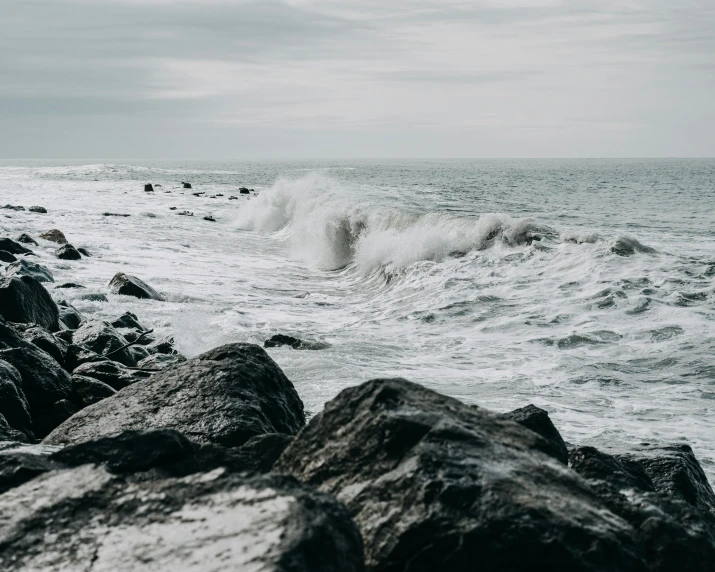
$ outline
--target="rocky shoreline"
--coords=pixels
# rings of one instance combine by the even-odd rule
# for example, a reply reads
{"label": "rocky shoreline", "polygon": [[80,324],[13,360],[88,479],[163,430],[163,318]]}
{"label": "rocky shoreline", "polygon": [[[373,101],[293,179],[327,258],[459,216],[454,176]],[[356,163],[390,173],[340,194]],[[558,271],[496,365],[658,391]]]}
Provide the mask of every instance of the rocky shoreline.
{"label": "rocky shoreline", "polygon": [[[715,570],[715,495],[690,446],[647,443],[630,451],[600,450],[586,446],[567,446],[545,411],[531,405],[503,415],[464,403],[403,379],[378,379],[344,390],[308,422],[296,388],[261,346],[239,343],[224,345],[187,361],[168,339],[157,339],[133,312],[105,322],[82,314],[61,296],[63,291],[83,287],[72,282],[47,288],[54,280],[50,270],[32,260],[33,237],[0,238],[0,255],[4,268],[0,284],[0,570],[151,570],[420,571],[444,570],[707,571]],[[108,277],[107,292],[162,302],[162,295],[140,279],[121,272]],[[91,254],[71,246],[56,228],[40,237],[60,246],[54,255],[68,263]],[[289,346],[297,350],[321,350],[321,345],[287,336],[273,336],[265,347]]]}

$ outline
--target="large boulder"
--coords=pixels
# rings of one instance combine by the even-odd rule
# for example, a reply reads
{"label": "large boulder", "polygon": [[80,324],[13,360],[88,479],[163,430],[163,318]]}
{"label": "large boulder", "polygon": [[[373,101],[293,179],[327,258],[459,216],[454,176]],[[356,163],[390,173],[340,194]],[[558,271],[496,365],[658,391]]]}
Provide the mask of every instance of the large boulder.
{"label": "large boulder", "polygon": [[628,522],[611,512],[585,481],[549,453],[548,442],[537,433],[501,415],[465,404],[402,379],[375,380],[343,391],[301,431],[274,466],[273,471],[291,474],[306,484],[333,495],[345,503],[363,535],[368,568],[375,571],[531,571],[536,570],[603,571],[644,571],[641,549]]}
{"label": "large boulder", "polygon": [[111,360],[119,362],[127,366],[133,367],[137,361],[131,348],[127,348],[128,342],[120,333],[107,322],[91,321],[84,321],[73,334],[73,343],[83,345],[89,349],[103,356],[108,356]]}
{"label": "large boulder", "polygon": [[[8,238],[0,238],[0,250],[8,252],[12,254],[18,255],[25,254],[34,254],[31,250],[12,240]],[[18,239],[22,242],[28,242],[22,238],[28,235],[20,235],[22,236]]]}
{"label": "large boulder", "polygon": [[6,251],[0,250],[0,262],[8,263],[12,263],[17,261],[17,257],[13,254],[10,253]]}
{"label": "large boulder", "polygon": [[21,379],[21,389],[29,403],[33,429],[36,436],[40,438],[46,435],[66,418],[62,412],[66,404],[58,402],[71,401],[75,398],[71,379],[68,373],[49,355],[32,344],[26,342],[23,346],[0,350],[0,359],[10,364],[19,372]]}
{"label": "large boulder", "polygon": [[44,266],[27,260],[23,258],[9,265],[6,269],[6,277],[17,276],[30,276],[34,278],[39,282],[54,282],[54,277],[51,271]]}
{"label": "large boulder", "polygon": [[59,329],[59,311],[48,291],[36,280],[29,276],[4,278],[0,283],[0,313],[7,321],[22,323],[33,323],[53,332]]}
{"label": "large boulder", "polygon": [[53,242],[60,244],[67,244],[67,240],[64,234],[60,230],[56,229],[51,229],[40,234],[40,238]]}
{"label": "large boulder", "polygon": [[7,572],[31,570],[130,570],[148,569],[161,572],[219,570],[269,570],[279,572],[361,572],[364,568],[359,534],[343,507],[334,499],[301,486],[290,478],[271,476],[248,477],[228,473],[220,469],[183,478],[139,481],[111,473],[101,466],[87,464],[72,469],[51,471],[5,493],[0,498],[0,569]]}
{"label": "large boulder", "polygon": [[162,296],[150,286],[138,278],[122,273],[117,273],[112,279],[109,284],[110,291],[116,294],[131,296],[142,299],[164,300]]}
{"label": "large boulder", "polygon": [[215,349],[155,375],[150,379],[130,385],[113,396],[83,410],[71,418],[45,439],[48,444],[70,444],[128,429],[145,429],[161,427],[176,429],[195,441],[233,447],[241,445],[253,436],[268,433],[295,434],[305,423],[303,405],[293,385],[262,348],[251,344],[230,344]]}

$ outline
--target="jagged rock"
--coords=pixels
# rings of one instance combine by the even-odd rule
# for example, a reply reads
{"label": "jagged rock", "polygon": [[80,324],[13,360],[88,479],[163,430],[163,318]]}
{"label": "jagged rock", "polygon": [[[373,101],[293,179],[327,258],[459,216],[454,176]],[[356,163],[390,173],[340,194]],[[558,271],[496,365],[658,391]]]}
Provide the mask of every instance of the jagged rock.
{"label": "jagged rock", "polygon": [[21,434],[23,437],[6,433],[0,440],[14,440],[28,442],[34,439],[29,404],[22,390],[22,379],[19,372],[10,364],[4,361],[0,361],[0,416],[12,431]]}
{"label": "jagged rock", "polygon": [[303,405],[293,385],[263,349],[251,344],[230,344],[215,349],[155,375],[150,379],[127,387],[113,396],[83,410],[57,429],[45,440],[50,444],[69,444],[127,429],[143,429],[161,427],[176,429],[196,441],[227,446],[240,446],[253,436],[266,433],[295,434],[305,423]]}
{"label": "jagged rock", "polygon": [[292,474],[306,484],[332,494],[345,503],[363,535],[368,569],[386,571],[474,570],[503,571],[557,570],[582,571],[645,571],[633,530],[623,519],[611,513],[581,477],[542,451],[547,445],[542,436],[500,415],[460,402],[402,379],[376,380],[343,391],[303,429],[272,469],[276,472]]}
{"label": "jagged rock", "polygon": [[100,381],[94,378],[73,374],[72,381],[75,393],[81,401],[83,406],[89,406],[115,394],[117,391],[107,384]]}
{"label": "jagged rock", "polygon": [[55,251],[54,253],[57,258],[65,260],[80,260],[82,257],[79,251],[75,247],[70,244],[66,244]]}
{"label": "jagged rock", "polygon": [[517,422],[542,436],[547,442],[549,446],[543,450],[564,464],[568,464],[568,451],[565,442],[549,417],[548,412],[531,404],[527,406],[505,414],[505,416]]}
{"label": "jagged rock", "polygon": [[62,323],[70,329],[75,330],[79,328],[84,319],[81,313],[73,306],[66,301],[63,300],[58,302],[57,307],[58,307],[59,317]]}
{"label": "jagged rock", "polygon": [[264,342],[264,347],[267,348],[286,346],[299,350],[322,350],[331,347],[327,342],[316,342],[306,341],[290,336],[278,334],[273,336]]}
{"label": "jagged rock", "polygon": [[2,250],[0,250],[0,260],[1,262],[10,263],[17,261],[17,258],[12,254],[6,251]]}
{"label": "jagged rock", "polygon": [[631,524],[642,547],[648,570],[660,572],[678,572],[682,570],[701,572],[710,571],[715,560],[715,496],[692,450],[686,444],[669,447],[643,447],[627,453],[606,453],[591,447],[578,447],[570,451],[569,463],[579,473],[586,478],[612,512],[620,516]]}
{"label": "jagged rock", "polygon": [[59,329],[59,311],[57,306],[46,289],[35,278],[28,276],[4,278],[0,283],[0,313],[7,321],[22,323],[33,323],[39,325],[52,332]]}
{"label": "jagged rock", "polygon": [[45,329],[39,326],[33,326],[23,330],[21,334],[25,340],[33,344],[54,358],[60,365],[64,365],[65,361],[65,355],[67,350],[68,344],[62,340],[60,340]]}
{"label": "jagged rock", "polygon": [[178,355],[170,355],[160,354],[153,354],[141,360],[137,363],[137,367],[141,369],[153,370],[154,369],[163,369],[172,365],[186,361],[185,357]]}
{"label": "jagged rock", "polygon": [[117,391],[121,389],[148,377],[148,374],[143,374],[129,369],[120,363],[104,359],[101,361],[97,360],[87,361],[76,366],[72,371],[73,375],[79,375],[96,379],[108,385]]}
{"label": "jagged rock", "polygon": [[136,329],[142,331],[148,330],[138,322],[138,317],[134,314],[130,312],[127,312],[111,323],[114,328],[119,328]]}
{"label": "jagged rock", "polygon": [[136,363],[134,356],[130,348],[124,348],[128,343],[126,339],[108,322],[91,321],[84,321],[76,330],[73,335],[73,342],[84,346],[100,355],[105,356],[114,361],[117,361],[127,366],[133,367]]}
{"label": "jagged rock", "polygon": [[[25,233],[22,233],[17,239],[18,242],[26,244],[31,244],[36,246],[39,244],[32,237]],[[0,239],[0,241],[5,240],[7,239]],[[33,252],[29,251],[25,254]]]}
{"label": "jagged rock", "polygon": [[60,230],[56,229],[51,229],[40,234],[40,238],[53,242],[60,244],[67,244],[67,240],[64,234]]}
{"label": "jagged rock", "polygon": [[[24,247],[20,244],[8,238],[0,238],[0,250],[8,252],[12,254],[19,255],[33,254],[32,251]],[[22,237],[27,235],[21,235],[20,239],[21,241]]]}
{"label": "jagged rock", "polygon": [[46,214],[48,212],[46,208],[41,206],[30,206],[28,210],[33,213]]}
{"label": "jagged rock", "polygon": [[133,296],[139,298],[146,299],[163,300],[163,297],[151,287],[138,278],[122,273],[117,273],[112,279],[109,284],[110,290],[116,294]]}
{"label": "jagged rock", "polygon": [[20,388],[29,402],[33,431],[37,437],[42,438],[63,421],[64,410],[55,405],[60,401],[74,398],[73,389],[70,376],[52,357],[32,344],[26,342],[20,347],[0,350],[0,359],[12,365],[20,373],[22,386]]}
{"label": "jagged rock", "polygon": [[31,276],[39,282],[54,282],[54,278],[52,272],[42,265],[24,259],[20,259],[6,267],[6,277],[18,276]]}
{"label": "jagged rock", "polygon": [[144,185],[144,191],[147,192],[153,192],[154,190],[153,185],[150,183]]}
{"label": "jagged rock", "polygon": [[87,288],[84,286],[79,284],[73,283],[65,283],[55,286],[56,289],[82,289]]}
{"label": "jagged rock", "polygon": [[332,498],[301,486],[289,478],[273,476],[249,477],[227,473],[220,469],[183,478],[143,482],[110,473],[103,467],[87,464],[72,469],[52,471],[5,493],[0,498],[0,569],[9,572],[44,569],[65,570],[133,570],[149,568],[156,571],[255,570],[330,572],[362,572],[364,568],[359,534],[342,506]]}

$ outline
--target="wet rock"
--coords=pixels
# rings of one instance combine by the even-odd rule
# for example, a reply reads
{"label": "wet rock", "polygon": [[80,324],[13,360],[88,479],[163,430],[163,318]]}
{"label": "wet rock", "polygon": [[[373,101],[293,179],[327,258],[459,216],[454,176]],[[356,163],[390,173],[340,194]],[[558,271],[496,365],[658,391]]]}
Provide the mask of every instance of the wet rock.
{"label": "wet rock", "polygon": [[30,445],[23,445],[24,442],[15,442],[12,446],[4,450],[0,450],[0,495],[15,487],[22,485],[36,477],[58,468],[48,457],[49,451],[43,450],[36,452],[37,448]]}
{"label": "wet rock", "polygon": [[568,464],[568,451],[565,442],[556,428],[551,421],[547,412],[533,405],[529,405],[505,414],[505,416],[517,422],[540,435],[545,439],[549,445],[542,450],[557,459],[564,464]]}
{"label": "wet rock", "polygon": [[136,329],[142,331],[148,330],[142,325],[138,321],[138,317],[134,314],[130,312],[127,312],[111,323],[114,328],[119,328]]}
{"label": "wet rock", "polygon": [[197,442],[218,444],[224,446],[240,446],[253,436],[266,433],[295,434],[305,423],[302,403],[292,384],[264,350],[252,344],[229,344],[215,349],[155,375],[150,379],[129,386],[112,397],[85,409],[66,422],[46,439],[49,444],[77,443],[99,435],[104,435],[127,429],[142,429],[164,427],[178,430]]}
{"label": "wet rock", "polygon": [[101,214],[103,215],[101,216],[110,217],[129,217],[132,215],[124,213],[119,213],[105,212]]}
{"label": "wet rock", "polygon": [[232,195],[227,198],[230,200],[238,200],[238,197]]}
{"label": "wet rock", "polygon": [[65,283],[55,286],[56,289],[74,289],[87,288],[84,286],[79,284],[73,283],[69,282],[71,283]]}
{"label": "wet rock", "polygon": [[19,205],[15,206],[9,204],[5,204],[2,208],[7,210],[22,211],[26,211],[25,207]]}
{"label": "wet rock", "polygon": [[40,234],[40,238],[53,242],[60,244],[67,244],[68,242],[64,234],[60,230],[56,229],[51,229]]}
{"label": "wet rock", "polygon": [[[20,244],[8,238],[0,238],[0,250],[16,255],[33,254],[31,250],[24,247]],[[24,236],[28,235],[21,235],[20,240]]]}
{"label": "wet rock", "polygon": [[322,350],[331,347],[327,342],[316,342],[306,341],[290,336],[278,334],[273,336],[264,342],[264,347],[267,348],[286,346],[299,350]]}
{"label": "wet rock", "polygon": [[34,323],[52,332],[59,330],[59,311],[57,306],[46,289],[37,280],[30,276],[14,276],[0,280],[0,313],[7,321],[22,323]]}
{"label": "wet rock", "polygon": [[154,190],[153,185],[150,183],[144,185],[144,191],[147,192],[153,192]]}
{"label": "wet rock", "polygon": [[90,292],[91,293],[81,294],[76,297],[80,300],[85,300],[95,302],[108,302],[108,299],[106,295],[102,293]]}
{"label": "wet rock", "polygon": [[17,276],[31,276],[39,282],[54,282],[54,278],[52,272],[44,266],[24,259],[20,259],[6,267],[6,277]]}
{"label": "wet rock", "polygon": [[157,353],[144,358],[137,363],[137,368],[150,370],[161,369],[186,361],[185,357],[178,355],[166,355]]}
{"label": "wet rock", "polygon": [[611,252],[620,256],[630,256],[639,253],[645,253],[647,254],[656,253],[656,250],[652,248],[642,244],[634,238],[622,236],[615,239],[611,246]]}
{"label": "wet rock", "polygon": [[65,399],[59,400],[53,404],[52,408],[54,419],[54,424],[58,425],[65,421],[78,412],[78,410],[82,407],[81,402],[78,406],[76,394],[72,396],[76,399],[75,400]]}
{"label": "wet rock", "polygon": [[60,401],[73,398],[73,390],[70,376],[53,358],[43,351],[31,344],[26,343],[20,347],[0,350],[0,359],[12,365],[19,373],[21,378],[22,390],[29,404],[33,430],[36,437],[41,438],[47,434],[64,420],[62,412],[55,404]]}
{"label": "wet rock", "polygon": [[121,363],[127,366],[133,367],[136,363],[130,348],[126,348],[128,342],[110,323],[97,321],[84,321],[74,333],[73,338],[73,343],[83,345],[94,352],[107,358]]}
{"label": "wet rock", "polygon": [[73,330],[79,328],[84,319],[81,313],[72,305],[65,301],[59,301],[57,305],[59,313],[59,318],[66,327]]}
{"label": "wet rock", "polygon": [[242,187],[239,189],[239,193],[242,194],[250,194],[250,190],[248,188]]}
{"label": "wet rock", "polygon": [[340,504],[326,495],[314,492],[285,477],[269,476],[246,477],[219,470],[177,479],[163,479],[151,482],[135,481],[126,476],[113,474],[100,466],[84,464],[76,468],[49,472],[7,492],[0,497],[0,569],[10,572],[51,568],[59,570],[134,570],[150,568],[157,571],[192,570],[259,570],[333,572],[359,572],[364,570],[359,533]]}
{"label": "wet rock", "polygon": [[115,394],[117,391],[107,384],[100,381],[94,378],[73,374],[72,381],[75,393],[79,398],[83,406],[89,406]]}
{"label": "wet rock", "polygon": [[17,261],[17,258],[12,254],[6,251],[0,250],[0,260],[1,262],[10,263]]}
{"label": "wet rock", "polygon": [[204,220],[212,222],[216,222],[216,220],[213,216],[209,215],[210,216],[206,216],[202,219]]}
{"label": "wet rock", "polygon": [[51,333],[45,329],[39,326],[33,326],[23,330],[21,334],[25,340],[33,344],[48,354],[57,361],[59,365],[64,365],[68,344],[64,341],[57,338]]}
{"label": "wet rock", "polygon": [[82,345],[70,343],[67,349],[65,360],[65,369],[70,372],[74,372],[79,366],[86,363],[105,362],[123,367],[117,362],[113,362]]}
{"label": "wet rock", "polygon": [[578,447],[570,451],[569,464],[587,480],[611,511],[630,523],[641,546],[648,569],[660,572],[677,572],[683,570],[703,572],[711,570],[715,557],[715,506],[713,493],[697,460],[687,445],[668,447],[647,447],[627,453],[602,452],[592,447]]}
{"label": "wet rock", "polygon": [[[29,439],[27,435],[11,427],[3,415],[0,413],[0,442],[14,442],[25,443],[29,441]],[[0,494],[2,491],[2,462],[0,459]],[[0,381],[0,391],[2,391],[2,386]]]}
{"label": "wet rock", "polygon": [[0,361],[0,415],[11,430],[18,433],[22,436],[13,434],[10,439],[8,432],[1,440],[13,440],[27,442],[34,440],[34,435],[32,429],[32,422],[29,403],[22,390],[22,380],[19,371],[6,361]]}
{"label": "wet rock", "polygon": [[182,184],[184,189],[192,189],[192,185],[189,183],[183,182]]}
{"label": "wet rock", "polygon": [[189,211],[185,211],[187,210],[176,213],[180,216],[188,216],[193,217],[194,215],[194,213]]}
{"label": "wet rock", "polygon": [[73,246],[69,244],[66,244],[55,251],[54,253],[57,258],[64,260],[80,260],[82,257],[79,251]]}
{"label": "wet rock", "polygon": [[123,295],[133,296],[137,298],[146,299],[163,300],[163,298],[158,292],[141,280],[133,276],[122,273],[117,273],[112,279],[109,284],[109,288],[113,293]]}
{"label": "wet rock", "polygon": [[41,206],[30,206],[28,210],[33,213],[46,214],[48,212],[46,208]]}
{"label": "wet rock", "polygon": [[118,330],[125,338],[128,342],[133,343],[144,346],[150,345],[156,342],[156,338],[152,334],[148,332],[134,329],[128,329],[122,328]]}
{"label": "wet rock", "polygon": [[147,348],[151,354],[177,355],[179,352],[175,349],[174,344],[174,337],[169,337],[164,339],[150,345]]}
{"label": "wet rock", "polygon": [[108,360],[91,360],[78,365],[73,370],[73,375],[81,375],[85,377],[91,377],[108,385],[117,391],[132,384],[147,378],[149,374],[144,373],[129,369],[120,363]]}
{"label": "wet rock", "polygon": [[85,248],[81,248],[81,247],[77,249],[79,253],[83,256],[87,257],[91,257],[93,255]]}
{"label": "wet rock", "polygon": [[[22,233],[17,239],[18,242],[26,244],[31,244],[36,246],[39,244],[32,237],[25,233]],[[0,239],[0,241],[7,240],[5,239]],[[28,251],[29,254],[32,251]],[[2,243],[0,242],[0,246]]]}
{"label": "wet rock", "polygon": [[629,524],[609,511],[583,479],[542,450],[547,446],[542,436],[502,416],[460,402],[402,379],[376,380],[342,391],[295,439],[275,465],[272,471],[291,474],[306,484],[332,494],[345,503],[364,537],[367,568],[382,571],[493,570],[644,571],[640,550]]}

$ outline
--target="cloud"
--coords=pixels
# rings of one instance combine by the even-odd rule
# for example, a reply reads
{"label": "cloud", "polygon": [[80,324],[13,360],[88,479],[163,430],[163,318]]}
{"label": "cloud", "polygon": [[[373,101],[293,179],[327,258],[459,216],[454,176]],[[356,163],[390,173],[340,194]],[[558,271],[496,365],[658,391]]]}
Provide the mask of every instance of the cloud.
{"label": "cloud", "polygon": [[[200,146],[183,136],[170,150],[178,155],[245,153],[242,141],[248,135],[266,143],[253,151],[271,156],[316,155],[327,149],[340,156],[364,155],[366,148],[381,156],[553,155],[664,154],[715,155],[715,116],[710,101],[715,93],[715,79],[711,73],[715,51],[715,7],[707,0],[632,0],[628,2],[532,0],[479,1],[453,0],[299,0],[287,1],[211,0],[8,0],[0,19],[0,126],[8,135],[0,145],[0,156],[36,156],[40,147],[22,131],[40,134],[46,148],[76,156],[107,150],[155,155],[166,152],[166,147],[148,139],[122,151],[116,142],[132,139],[129,128],[203,137]],[[104,145],[100,134],[88,133],[99,125],[106,131]],[[682,140],[682,125],[691,126],[687,141]],[[74,139],[66,137],[70,117]]]}

